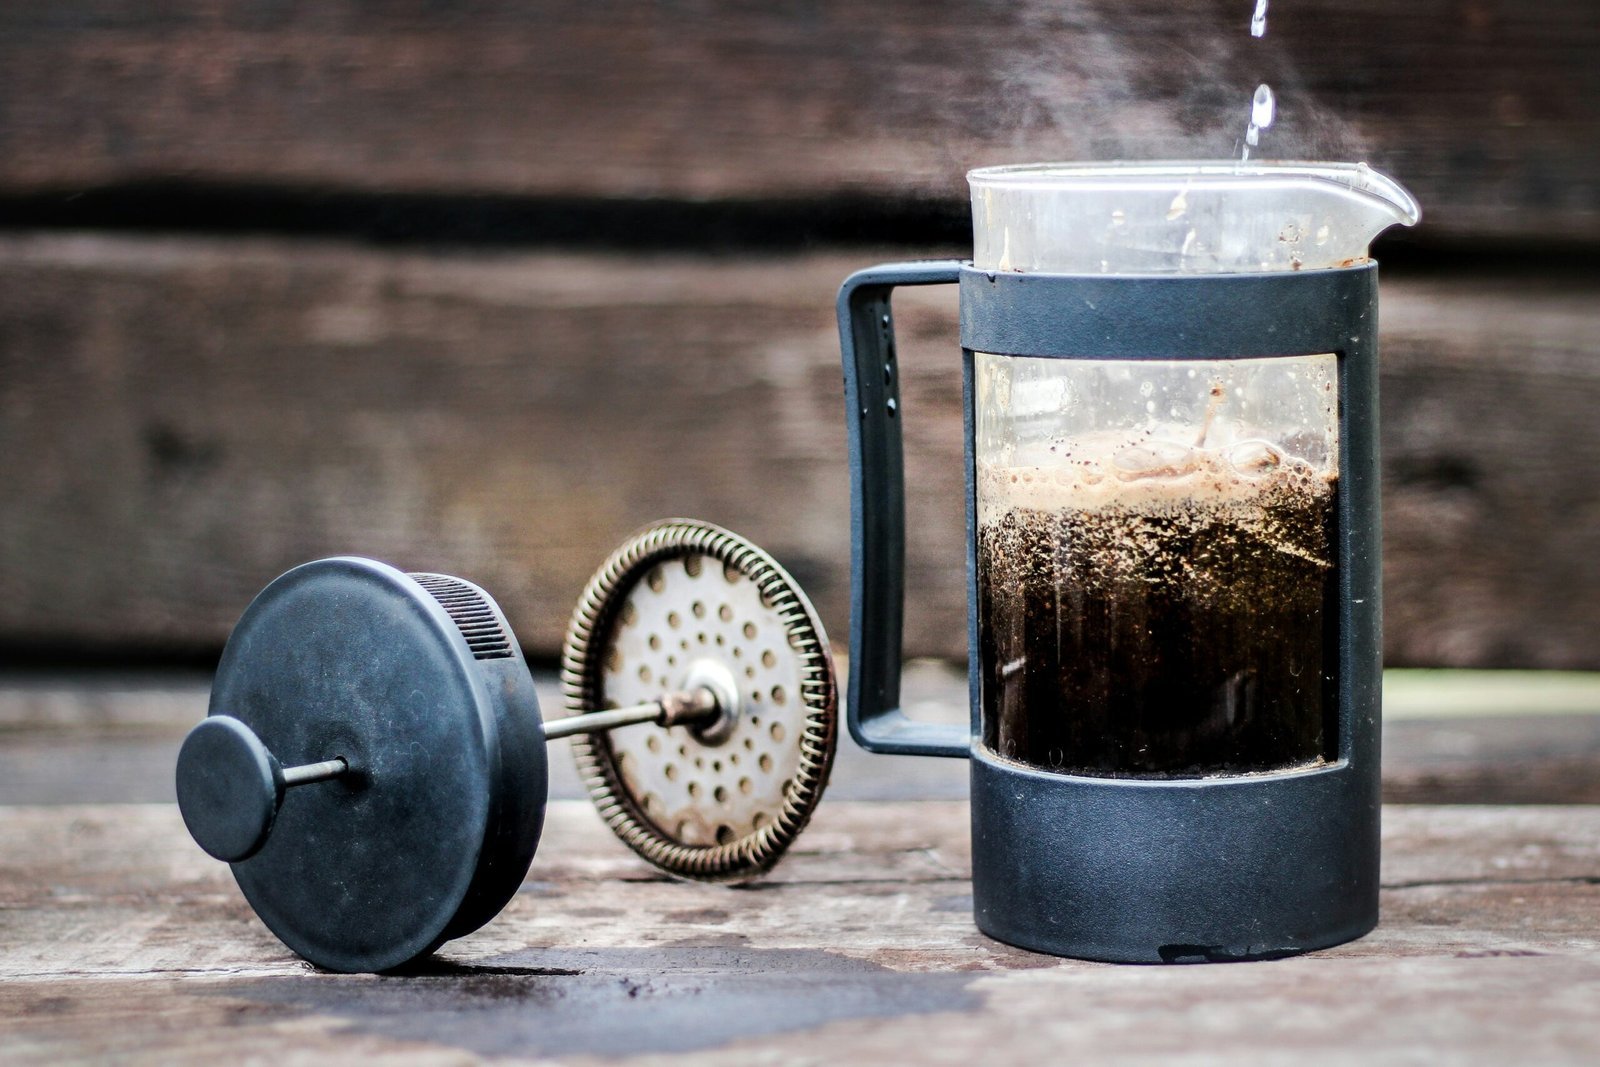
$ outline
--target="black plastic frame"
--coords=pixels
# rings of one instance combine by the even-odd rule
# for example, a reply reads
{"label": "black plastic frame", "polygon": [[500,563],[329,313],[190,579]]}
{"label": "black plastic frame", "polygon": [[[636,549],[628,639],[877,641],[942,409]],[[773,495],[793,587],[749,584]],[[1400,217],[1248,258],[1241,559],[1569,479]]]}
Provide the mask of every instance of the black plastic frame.
{"label": "black plastic frame", "polygon": [[[971,756],[975,918],[982,931],[1005,942],[1054,954],[1126,962],[1190,962],[1272,958],[1336,944],[1367,933],[1377,922],[1381,684],[1381,549],[1377,425],[1377,273],[1375,264],[1333,270],[1233,275],[1089,276],[985,272],[957,262],[891,265],[857,273],[845,282],[838,299],[851,446],[853,559],[849,725],[858,742],[871,751]],[[982,745],[978,667],[972,365],[976,351],[1015,356],[1111,359],[1233,359],[1335,353],[1339,364],[1340,482],[1337,496],[1339,572],[1337,715],[1339,759],[1324,767],[1273,774],[1193,779],[1110,779],[1052,773],[1003,760]],[[967,483],[969,672],[972,722],[968,731],[910,723],[898,709],[904,542],[903,474],[890,299],[892,287],[953,282],[960,282]]]}
{"label": "black plastic frame", "polygon": [[228,715],[245,723],[280,761],[293,766],[338,755],[349,767],[339,779],[292,790],[264,847],[231,869],[256,916],[289,948],[319,967],[341,972],[377,972],[397,968],[481,927],[503,909],[523,883],[539,842],[547,802],[548,758],[534,682],[505,616],[486,591],[460,579],[451,579],[486,607],[512,655],[478,658],[460,625],[418,579],[449,576],[411,575],[369,558],[337,557],[303,564],[274,580],[254,599],[231,634],[212,683],[209,716]]}

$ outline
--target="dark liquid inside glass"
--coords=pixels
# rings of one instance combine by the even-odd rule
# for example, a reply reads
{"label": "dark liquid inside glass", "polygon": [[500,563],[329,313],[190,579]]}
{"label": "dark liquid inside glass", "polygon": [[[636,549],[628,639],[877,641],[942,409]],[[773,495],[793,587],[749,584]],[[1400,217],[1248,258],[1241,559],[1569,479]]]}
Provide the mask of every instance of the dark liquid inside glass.
{"label": "dark liquid inside glass", "polygon": [[1336,752],[1336,655],[1335,478],[1300,469],[1277,472],[1253,486],[1219,485],[1214,495],[1137,492],[1097,500],[1092,508],[1004,506],[1004,486],[985,503],[978,531],[979,634],[984,743],[1004,758],[1051,770],[1098,776],[1187,776],[1279,770],[1333,759]]}

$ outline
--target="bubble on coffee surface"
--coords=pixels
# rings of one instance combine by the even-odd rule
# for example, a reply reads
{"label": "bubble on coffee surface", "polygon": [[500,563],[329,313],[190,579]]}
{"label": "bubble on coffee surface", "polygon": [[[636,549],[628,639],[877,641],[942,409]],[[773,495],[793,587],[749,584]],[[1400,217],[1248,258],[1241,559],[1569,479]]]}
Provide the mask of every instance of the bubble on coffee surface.
{"label": "bubble on coffee surface", "polygon": [[1245,478],[1258,478],[1266,476],[1283,467],[1289,458],[1282,449],[1268,441],[1260,439],[1249,439],[1228,447],[1223,453],[1224,461],[1229,469]]}
{"label": "bubble on coffee surface", "polygon": [[1180,477],[1196,470],[1201,461],[1196,449],[1173,441],[1153,439],[1142,443],[1130,444],[1113,454],[1110,461],[1111,473],[1119,480],[1128,481],[1147,478]]}

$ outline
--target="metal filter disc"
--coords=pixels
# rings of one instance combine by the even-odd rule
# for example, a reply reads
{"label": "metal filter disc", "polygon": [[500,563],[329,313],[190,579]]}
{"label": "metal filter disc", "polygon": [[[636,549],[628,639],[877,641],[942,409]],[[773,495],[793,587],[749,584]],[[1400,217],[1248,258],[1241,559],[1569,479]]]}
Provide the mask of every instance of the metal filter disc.
{"label": "metal filter disc", "polygon": [[769,870],[808,821],[825,787],[837,741],[837,695],[831,655],[816,613],[792,578],[767,553],[725,529],[692,520],[665,520],[636,533],[603,564],[585,589],[568,629],[562,656],[562,681],[568,712],[581,714],[653,701],[666,692],[706,686],[736,707],[713,723],[665,727],[648,723],[573,738],[578,768],[603,818],[616,834],[646,860],[673,875],[707,881],[744,880]]}

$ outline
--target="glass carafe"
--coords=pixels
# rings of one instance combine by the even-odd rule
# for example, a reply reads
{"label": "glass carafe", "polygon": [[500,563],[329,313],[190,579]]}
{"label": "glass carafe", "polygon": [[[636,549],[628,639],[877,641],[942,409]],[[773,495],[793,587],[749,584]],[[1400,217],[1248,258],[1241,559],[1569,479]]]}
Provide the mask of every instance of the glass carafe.
{"label": "glass carafe", "polygon": [[[1336,758],[1339,420],[1338,357],[1333,352],[1222,360],[1041,358],[976,352],[974,370],[977,608],[983,743],[1002,757],[1051,770],[1094,775],[1201,775],[1306,768]],[[1415,204],[1393,183],[1362,166],[1126,164],[997,168],[972,173],[976,267],[999,271],[1094,273],[1238,273],[1347,267],[1363,260],[1374,227],[1416,218]]]}

